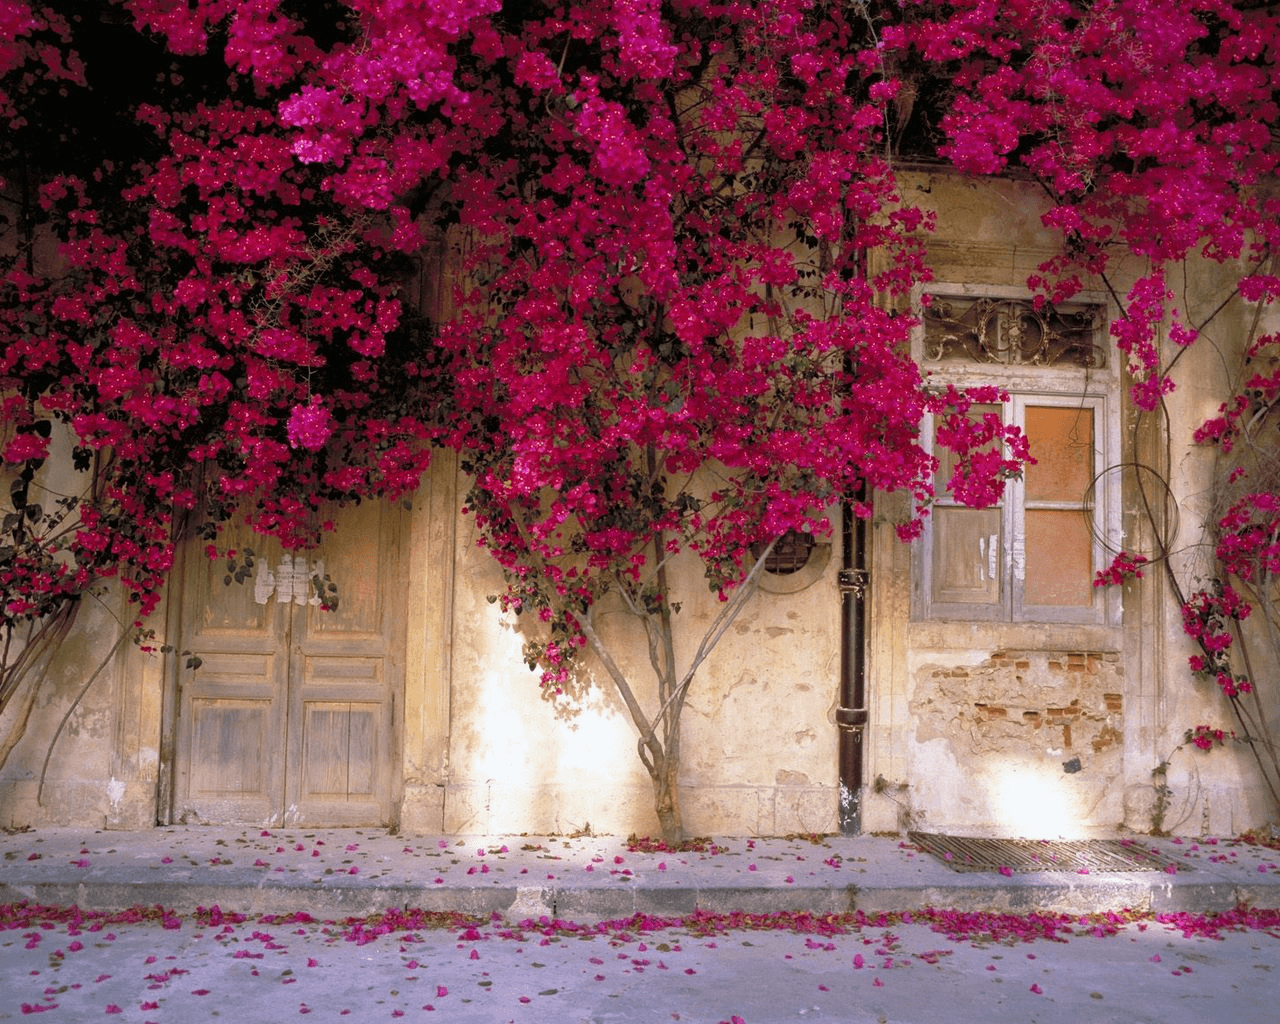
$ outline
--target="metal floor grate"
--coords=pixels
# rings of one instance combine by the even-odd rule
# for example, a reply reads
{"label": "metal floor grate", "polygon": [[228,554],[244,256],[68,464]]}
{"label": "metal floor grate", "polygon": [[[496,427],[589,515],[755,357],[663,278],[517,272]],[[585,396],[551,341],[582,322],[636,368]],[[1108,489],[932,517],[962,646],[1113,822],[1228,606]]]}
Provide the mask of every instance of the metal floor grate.
{"label": "metal floor grate", "polygon": [[1117,872],[1166,871],[1172,866],[1176,870],[1186,867],[1156,851],[1132,840],[1052,840],[998,839],[959,837],[933,833],[912,832],[907,835],[911,843],[940,860],[955,871],[999,871],[1003,868],[1011,872],[1078,872],[1082,869]]}

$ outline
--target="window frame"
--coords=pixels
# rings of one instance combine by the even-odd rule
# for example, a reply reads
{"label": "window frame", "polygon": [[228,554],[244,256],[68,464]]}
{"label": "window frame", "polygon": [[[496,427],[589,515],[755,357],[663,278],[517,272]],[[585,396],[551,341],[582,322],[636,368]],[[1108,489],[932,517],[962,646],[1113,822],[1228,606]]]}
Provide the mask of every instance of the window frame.
{"label": "window frame", "polygon": [[[1110,561],[1110,552],[1121,550],[1119,475],[1106,469],[1120,465],[1119,420],[1120,403],[1118,359],[1112,357],[1104,368],[1069,365],[1040,366],[924,359],[924,316],[919,316],[912,344],[913,356],[929,383],[963,388],[994,385],[1009,396],[1001,405],[1003,421],[1025,426],[1027,406],[1093,409],[1094,438],[1091,531],[1091,602],[1087,605],[1031,605],[1025,601],[1026,529],[1025,479],[1008,480],[1000,506],[999,598],[991,603],[940,601],[933,598],[935,515],[926,516],[921,537],[912,545],[912,619],[963,622],[1119,625],[1121,612],[1117,587],[1092,587],[1092,576]],[[919,312],[921,295],[970,301],[983,298],[1029,301],[1033,296],[1026,289],[935,283],[916,290],[914,306]],[[1099,293],[1083,293],[1071,301],[1101,306],[1106,321],[1114,314],[1109,300]],[[927,414],[922,423],[921,444],[933,454],[934,417]],[[1077,503],[1034,503],[1032,507],[1086,508],[1087,491]],[[943,495],[936,503],[938,508],[965,507]],[[1099,327],[1101,345],[1106,343],[1106,325]]]}

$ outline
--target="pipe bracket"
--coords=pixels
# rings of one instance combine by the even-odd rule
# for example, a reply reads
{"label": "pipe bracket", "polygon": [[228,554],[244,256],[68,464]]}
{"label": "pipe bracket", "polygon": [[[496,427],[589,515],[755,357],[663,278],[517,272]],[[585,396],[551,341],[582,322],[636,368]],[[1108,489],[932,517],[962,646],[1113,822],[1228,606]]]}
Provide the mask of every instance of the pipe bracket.
{"label": "pipe bracket", "polygon": [[842,569],[838,575],[838,589],[843,594],[850,594],[856,599],[861,599],[865,597],[869,581],[869,571],[864,569]]}

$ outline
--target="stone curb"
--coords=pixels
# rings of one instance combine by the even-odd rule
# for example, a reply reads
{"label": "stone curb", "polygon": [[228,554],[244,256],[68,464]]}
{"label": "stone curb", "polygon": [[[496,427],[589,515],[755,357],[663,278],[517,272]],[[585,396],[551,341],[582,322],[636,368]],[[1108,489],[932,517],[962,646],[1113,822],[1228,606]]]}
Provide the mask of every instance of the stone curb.
{"label": "stone curb", "polygon": [[341,830],[258,831],[207,828],[131,833],[60,830],[0,836],[0,903],[28,902],[109,911],[160,905],[186,915],[203,906],[252,915],[304,912],[322,920],[361,916],[393,908],[500,915],[512,921],[544,916],[585,923],[647,915],[678,917],[697,911],[759,913],[899,912],[938,908],[961,911],[1085,913],[1130,910],[1164,913],[1219,913],[1241,904],[1280,908],[1280,852],[1264,848],[1200,846],[1161,840],[1161,851],[1186,858],[1187,871],[1164,872],[1027,873],[1007,877],[995,872],[959,873],[891,837],[833,837],[819,845],[796,839],[723,840],[727,846],[710,855],[630,853],[618,837],[434,840]]}
{"label": "stone curb", "polygon": [[1145,885],[1114,874],[1087,886],[1049,884],[888,887],[871,886],[819,887],[666,886],[658,888],[543,887],[423,888],[399,886],[293,886],[155,882],[65,881],[0,883],[0,903],[25,902],[113,912],[136,906],[161,906],[185,915],[208,906],[250,915],[304,912],[322,920],[362,916],[394,908],[487,915],[497,913],[513,921],[546,916],[584,923],[625,918],[638,914],[677,918],[699,911],[722,913],[806,912],[816,914],[901,912],[937,908],[973,912],[1044,912],[1078,914],[1130,910],[1158,913],[1206,913],[1226,911],[1239,905],[1280,906],[1280,887],[1272,885],[1249,888],[1220,881],[1166,886]]}

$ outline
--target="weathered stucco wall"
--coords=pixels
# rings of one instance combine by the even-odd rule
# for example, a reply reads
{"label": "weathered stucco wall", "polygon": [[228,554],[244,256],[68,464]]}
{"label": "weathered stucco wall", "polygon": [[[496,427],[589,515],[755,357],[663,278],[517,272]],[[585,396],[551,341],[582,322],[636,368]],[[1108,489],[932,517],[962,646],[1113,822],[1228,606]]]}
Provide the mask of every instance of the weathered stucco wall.
{"label": "weathered stucco wall", "polygon": [[[636,754],[636,732],[607,677],[587,658],[584,695],[578,707],[556,706],[540,698],[537,680],[519,657],[523,639],[514,621],[486,598],[502,589],[498,566],[476,543],[471,521],[456,514],[464,484],[448,456],[439,458],[414,503],[408,555],[410,583],[403,598],[408,619],[400,744],[386,754],[397,761],[400,825],[408,831],[462,833],[599,831],[653,833],[656,829],[651,786]],[[685,822],[692,832],[751,834],[828,831],[836,827],[835,728],[838,602],[829,545],[821,545],[804,580],[767,580],[705,664],[692,689],[684,717],[682,793]],[[173,782],[173,681],[177,655],[144,652],[128,642],[111,654],[121,632],[118,619],[89,601],[44,682],[26,734],[0,777],[0,818],[6,826],[52,824],[141,828],[166,819]],[[695,563],[674,565],[673,578],[684,595],[677,652],[686,659],[719,608]],[[645,699],[652,690],[642,632],[622,607],[604,607],[598,625]],[[36,798],[40,767],[58,721],[103,659],[106,664],[71,716],[50,763],[41,803]],[[157,631],[156,645],[181,637],[177,600],[168,608],[174,622],[166,637],[165,605],[147,625]]]}
{"label": "weathered stucco wall", "polygon": [[[26,679],[0,718],[0,736],[7,737],[22,718],[25,695],[34,688],[35,700],[19,740],[0,770],[0,828],[36,824],[144,827],[153,823],[158,764],[163,658],[158,652],[145,651],[125,634],[136,613],[113,585],[105,585],[83,598],[72,629],[39,673]],[[84,480],[71,469],[70,444],[64,431],[54,430],[48,460],[33,482],[31,500],[48,506],[56,496],[78,493]],[[150,623],[164,633],[163,611]]]}
{"label": "weathered stucco wall", "polygon": [[[878,497],[872,537],[864,830],[890,831],[908,828],[1052,836],[1129,829],[1224,834],[1264,823],[1272,813],[1246,751],[1235,747],[1204,753],[1183,744],[1184,730],[1200,723],[1231,730],[1230,709],[1214,686],[1191,678],[1176,603],[1159,566],[1123,589],[1115,616],[1090,624],[972,621],[922,617],[912,607],[920,556],[893,533],[906,512],[901,498]],[[415,501],[407,553],[403,696],[392,750],[400,825],[408,832],[656,832],[651,786],[636,754],[636,733],[606,675],[587,657],[586,691],[572,712],[540,699],[536,676],[523,664],[518,626],[486,599],[503,585],[495,562],[476,545],[472,522],[458,513],[465,484],[450,456],[440,455]],[[773,578],[752,600],[698,675],[685,713],[681,796],[687,830],[696,834],[776,834],[831,831],[837,827],[838,550],[827,544],[803,579]],[[113,656],[71,717],[52,758],[41,804],[35,800],[40,767],[58,721],[119,636],[117,597],[89,603],[44,681],[28,733],[0,774],[0,825],[57,824],[140,828],[165,818],[172,786],[174,657],[145,653],[128,644]],[[1211,454],[1189,443],[1192,429],[1218,408],[1231,355],[1242,343],[1255,310],[1231,300],[1177,366],[1166,420],[1136,413],[1117,381],[1114,463],[1119,486],[1112,543],[1151,556],[1164,535],[1181,585],[1191,585],[1205,570],[1202,527],[1213,470]],[[1040,197],[1032,186],[921,172],[903,178],[906,199],[939,211],[939,232],[929,248],[937,279],[974,288],[1019,289],[1057,241],[1038,221]],[[695,563],[672,566],[680,598],[678,652],[687,659],[718,609]],[[1237,268],[1192,264],[1177,297],[1196,321],[1228,299]],[[605,606],[598,625],[633,681],[649,679],[643,636],[622,608]],[[1154,526],[1145,519],[1138,482],[1160,496],[1167,481],[1172,502]],[[1122,263],[1110,283],[1122,293],[1145,266]],[[1275,709],[1277,666],[1265,662],[1258,671]],[[164,609],[150,625],[167,638]],[[653,686],[636,682],[644,700]]]}
{"label": "weathered stucco wall", "polygon": [[[1214,448],[1193,443],[1192,434],[1203,421],[1217,415],[1234,373],[1241,371],[1244,348],[1260,334],[1280,331],[1280,312],[1239,301],[1233,290],[1244,267],[1201,260],[1186,266],[1184,279],[1174,285],[1190,323],[1208,322],[1198,343],[1183,353],[1172,373],[1177,388],[1166,400],[1170,429],[1165,471],[1177,509],[1169,526],[1172,572],[1183,592],[1195,591],[1216,573],[1211,563],[1211,537],[1205,530],[1214,517],[1221,475]],[[1136,822],[1157,820],[1165,830],[1188,834],[1233,834],[1275,820],[1276,806],[1268,800],[1252,755],[1238,742],[1204,752],[1183,741],[1186,730],[1200,724],[1240,733],[1229,704],[1214,682],[1192,675],[1187,659],[1200,651],[1184,633],[1173,594],[1162,632],[1150,631],[1144,640],[1162,650],[1163,685],[1157,690],[1153,767],[1165,767],[1152,781],[1154,793],[1136,790],[1129,796]],[[1258,611],[1241,625],[1249,641],[1249,666],[1272,737],[1280,726],[1280,682],[1273,643]],[[1271,372],[1255,360],[1246,372]],[[1239,672],[1245,670],[1238,647],[1234,661]],[[1245,700],[1254,709],[1252,695]]]}
{"label": "weathered stucco wall", "polygon": [[[649,834],[656,830],[651,784],[636,753],[637,734],[610,679],[590,655],[584,659],[585,690],[575,709],[541,699],[536,676],[519,659],[523,638],[511,619],[486,599],[502,587],[495,562],[475,545],[469,519],[459,525],[457,588],[452,629],[454,679],[443,825],[446,831],[572,831],[590,826],[595,831]],[[834,707],[838,660],[834,571],[830,567],[799,593],[757,592],[699,672],[683,716],[682,806],[687,829],[695,833],[770,834],[834,829],[836,804]],[[647,708],[654,709],[654,686],[640,623],[618,604],[605,604],[598,615],[598,628]],[[719,608],[694,562],[673,564],[673,584],[684,604],[678,615],[677,657],[686,662]]]}
{"label": "weathered stucco wall", "polygon": [[[112,693],[117,680],[112,665],[99,676],[68,720],[50,759],[42,794],[38,797],[42,767],[60,720],[71,706],[87,678],[115,642],[119,627],[110,616],[91,604],[84,607],[74,630],[65,642],[41,683],[24,736],[10,755],[0,777],[0,818],[6,827],[37,821],[60,824],[90,822],[98,826],[104,825],[111,801],[122,796],[112,782],[112,756],[116,732]],[[0,724],[6,733],[17,716],[17,708],[11,705]]]}

